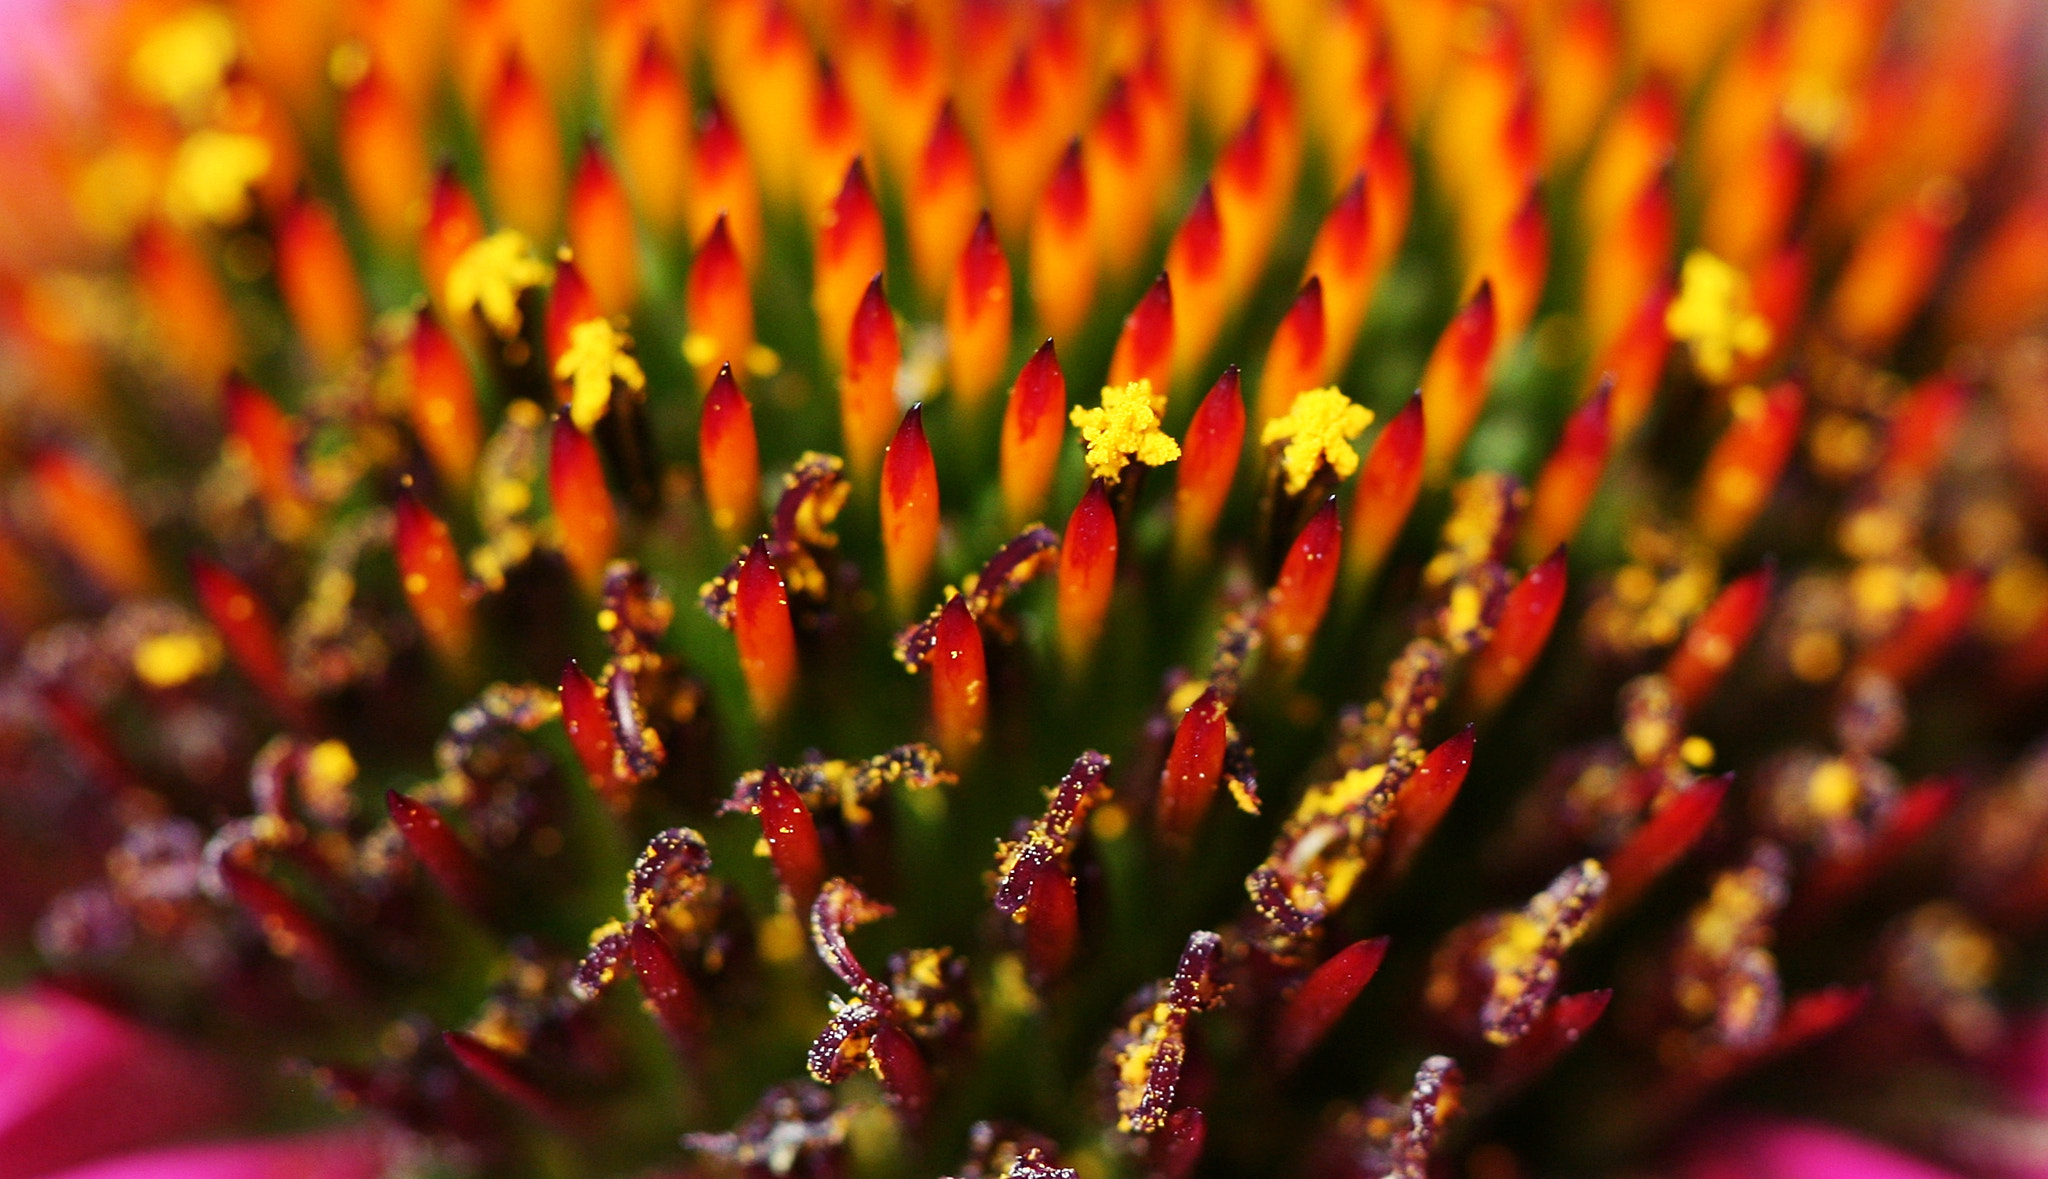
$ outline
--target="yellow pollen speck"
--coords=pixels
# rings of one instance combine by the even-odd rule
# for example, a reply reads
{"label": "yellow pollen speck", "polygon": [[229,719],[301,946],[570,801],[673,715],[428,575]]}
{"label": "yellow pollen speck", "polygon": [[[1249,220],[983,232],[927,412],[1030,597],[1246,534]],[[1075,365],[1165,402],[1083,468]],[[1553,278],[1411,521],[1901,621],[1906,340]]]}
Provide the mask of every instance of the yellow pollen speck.
{"label": "yellow pollen speck", "polygon": [[2017,642],[2048,616],[2048,565],[2029,555],[2022,554],[2009,561],[1990,579],[1978,623],[1981,630],[1995,641],[2002,643]]}
{"label": "yellow pollen speck", "polygon": [[1790,667],[1799,678],[1810,683],[1822,682],[1833,676],[1841,667],[1843,655],[1840,639],[1834,634],[1820,630],[1810,630],[1798,634],[1792,641],[1789,656]]}
{"label": "yellow pollen speck", "polygon": [[228,15],[216,7],[196,7],[159,25],[138,45],[129,63],[129,79],[139,92],[161,104],[193,114],[216,92],[237,51],[235,26]]}
{"label": "yellow pollen speck", "polygon": [[450,268],[445,285],[446,302],[458,312],[474,309],[500,336],[513,336],[522,324],[517,300],[522,290],[549,282],[550,270],[535,254],[526,238],[516,230],[502,230],[466,248]]}
{"label": "yellow pollen speck", "polygon": [[82,227],[99,240],[109,243],[126,238],[148,213],[156,175],[152,160],[141,151],[128,147],[114,147],[94,158],[81,172],[73,188],[72,202]]}
{"label": "yellow pollen speck", "polygon": [[153,636],[140,643],[133,653],[133,666],[136,674],[144,683],[154,688],[176,687],[210,671],[218,665],[221,655],[219,643],[209,631],[180,631]]}
{"label": "yellow pollen speck", "polygon": [[1160,429],[1160,420],[1149,380],[1139,379],[1118,388],[1104,387],[1100,408],[1074,407],[1069,421],[1080,429],[1085,447],[1085,459],[1094,477],[1114,483],[1131,460],[1157,467],[1180,457],[1180,445]]}
{"label": "yellow pollen speck", "polygon": [[532,503],[532,490],[527,484],[513,479],[506,479],[493,482],[488,492],[491,509],[504,516],[515,515],[525,510]]}
{"label": "yellow pollen speck", "polygon": [[349,38],[336,46],[329,56],[327,64],[328,80],[338,90],[345,91],[355,85],[367,74],[372,63],[372,56],[369,48],[360,38]]}
{"label": "yellow pollen speck", "polygon": [[702,367],[708,365],[718,357],[718,342],[712,337],[704,333],[690,332],[684,338],[681,345],[682,354],[687,362],[694,367]]}
{"label": "yellow pollen speck", "polygon": [[626,350],[631,344],[630,336],[615,327],[608,319],[596,317],[571,326],[569,346],[555,364],[554,376],[573,382],[570,415],[578,429],[588,433],[602,417],[609,405],[614,378],[632,390],[644,389],[646,381],[643,370]]}
{"label": "yellow pollen speck", "polygon": [[1170,695],[1164,710],[1169,716],[1184,712],[1209,688],[1209,681],[1202,679],[1191,679],[1178,686]]}
{"label": "yellow pollen speck", "polygon": [[1709,252],[1695,249],[1685,258],[1680,279],[1680,291],[1666,312],[1666,328],[1672,338],[1687,343],[1692,353],[1695,367],[1702,377],[1715,383],[1727,379],[1734,371],[1738,361],[1758,358],[1772,345],[1772,325],[1754,310],[1749,281],[1741,271]]}
{"label": "yellow pollen speck", "polygon": [[250,212],[249,188],[267,174],[273,161],[270,146],[257,136],[210,129],[198,130],[183,141],[172,163],[165,198],[165,213],[182,224],[209,223],[227,225],[241,221]]}
{"label": "yellow pollen speck", "polygon": [[1679,750],[1680,757],[1687,765],[1700,770],[1711,764],[1716,753],[1711,742],[1700,736],[1694,735],[1686,738],[1681,744]]}
{"label": "yellow pollen speck", "polygon": [[1860,782],[1854,770],[1845,762],[1839,759],[1831,759],[1814,772],[1808,786],[1808,801],[1816,817],[1830,821],[1846,818],[1852,813],[1862,793]]}
{"label": "yellow pollen speck", "polygon": [[795,961],[802,957],[808,947],[808,940],[802,923],[792,913],[778,912],[763,919],[759,924],[757,932],[757,947],[762,958],[767,962],[784,963]]}
{"label": "yellow pollen speck", "polygon": [[1466,582],[1460,582],[1452,587],[1445,614],[1444,629],[1448,634],[1461,636],[1469,634],[1479,628],[1482,622],[1485,599],[1478,587]]}
{"label": "yellow pollen speck", "polygon": [[1090,830],[1098,841],[1113,842],[1127,834],[1130,824],[1129,814],[1121,807],[1114,804],[1107,804],[1098,808],[1090,818]]}
{"label": "yellow pollen speck", "polygon": [[1287,442],[1281,458],[1288,494],[1299,494],[1308,484],[1320,465],[1326,462],[1341,480],[1356,471],[1360,458],[1349,442],[1373,422],[1372,411],[1354,403],[1335,386],[1299,392],[1285,415],[1267,424],[1262,432],[1261,445]]}
{"label": "yellow pollen speck", "polygon": [[346,744],[339,740],[329,739],[316,745],[307,753],[304,768],[304,775],[309,787],[320,792],[340,791],[353,783],[358,773],[358,766]]}

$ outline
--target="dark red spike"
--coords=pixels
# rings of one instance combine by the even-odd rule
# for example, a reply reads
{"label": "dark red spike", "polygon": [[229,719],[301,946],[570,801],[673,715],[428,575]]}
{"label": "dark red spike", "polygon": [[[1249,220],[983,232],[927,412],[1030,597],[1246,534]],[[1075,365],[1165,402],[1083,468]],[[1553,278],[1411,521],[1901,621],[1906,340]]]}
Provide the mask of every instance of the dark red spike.
{"label": "dark red spike", "polygon": [[766,771],[759,792],[759,818],[777,875],[799,913],[808,913],[826,874],[822,848],[813,818],[799,795],[773,767]]}
{"label": "dark red spike", "polygon": [[413,854],[441,888],[468,913],[482,920],[489,912],[489,893],[486,877],[479,862],[467,846],[463,844],[441,814],[426,803],[388,789],[385,800],[391,820]]}
{"label": "dark red spike", "polygon": [[1698,841],[1713,820],[1733,779],[1732,773],[1701,781],[1674,797],[1643,823],[1608,861],[1609,885],[1603,906],[1603,918],[1625,911],[1640,893]]}
{"label": "dark red spike", "polygon": [[920,1122],[932,1099],[932,1082],[929,1070],[918,1048],[909,1035],[886,1018],[875,1025],[871,1048],[881,1083],[891,1102],[905,1119],[914,1125]]}
{"label": "dark red spike", "polygon": [[512,1058],[466,1032],[444,1031],[443,1041],[460,1064],[487,1087],[505,1099],[548,1122],[559,1125],[568,1119],[560,1105],[523,1075]]}
{"label": "dark red spike", "polygon": [[1507,701],[1540,657],[1557,619],[1567,586],[1566,551],[1561,543],[1509,591],[1492,637],[1485,648],[1473,659],[1466,683],[1466,700],[1472,714],[1489,716]]}
{"label": "dark red spike", "polygon": [[649,1009],[673,1042],[686,1049],[693,1049],[706,1027],[705,1014],[695,985],[661,935],[652,925],[643,922],[632,925],[629,935],[632,965]]}
{"label": "dark red spike", "polygon": [[1034,986],[1042,990],[1064,974],[1072,960],[1078,941],[1078,897],[1074,879],[1056,863],[1047,861],[1030,865],[1026,870],[1030,873],[1024,935],[1027,973]]}
{"label": "dark red spike", "polygon": [[1401,786],[1395,800],[1387,853],[1392,877],[1401,877],[1453,802],[1469,771],[1475,742],[1475,728],[1470,724],[1429,752],[1414,774]]}
{"label": "dark red spike", "polygon": [[1513,1090],[1544,1074],[1600,1020],[1613,997],[1610,988],[1564,995],[1549,1006],[1526,1034],[1503,1051],[1493,1064],[1487,1083],[1496,1092]]}
{"label": "dark red spike", "polygon": [[221,634],[230,657],[281,718],[295,727],[304,727],[307,721],[305,704],[292,689],[280,636],[273,616],[248,585],[223,566],[203,556],[194,555],[190,564],[197,599],[208,620]]}
{"label": "dark red spike", "polygon": [[248,867],[228,860],[219,864],[219,875],[230,896],[254,917],[274,952],[304,965],[310,975],[326,987],[340,987],[350,980],[344,961],[329,932],[274,882]]}
{"label": "dark red spike", "polygon": [[1388,938],[1380,937],[1352,943],[1316,968],[1288,1001],[1277,1022],[1272,1037],[1275,1070],[1282,1075],[1291,1071],[1323,1038],[1378,970],[1388,947]]}
{"label": "dark red spike", "polygon": [[1668,660],[1663,672],[1681,708],[1690,714],[1706,699],[1753,633],[1769,603],[1773,587],[1774,571],[1767,565],[1728,584],[1694,622]]}
{"label": "dark red spike", "polygon": [[1170,845],[1185,846],[1194,836],[1211,802],[1221,778],[1228,739],[1227,707],[1221,695],[1213,685],[1204,691],[1185,711],[1177,726],[1160,785],[1157,803],[1157,824],[1160,837]]}
{"label": "dark red spike", "polygon": [[614,800],[624,794],[626,786],[616,771],[617,745],[603,693],[572,659],[564,667],[560,686],[561,716],[571,744],[594,792],[616,811],[620,808]]}
{"label": "dark red spike", "polygon": [[1166,1125],[1152,1138],[1151,1149],[1154,1162],[1150,1174],[1153,1179],[1184,1179],[1193,1172],[1200,1159],[1206,1140],[1206,1120],[1202,1110],[1193,1106],[1184,1106],[1169,1115]]}

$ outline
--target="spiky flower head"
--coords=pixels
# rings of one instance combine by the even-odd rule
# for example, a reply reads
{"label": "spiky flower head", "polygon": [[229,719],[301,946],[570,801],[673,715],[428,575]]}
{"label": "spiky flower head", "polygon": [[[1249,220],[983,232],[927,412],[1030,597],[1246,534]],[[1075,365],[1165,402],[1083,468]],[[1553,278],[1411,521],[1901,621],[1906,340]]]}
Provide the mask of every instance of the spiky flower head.
{"label": "spiky flower head", "polygon": [[167,1139],[337,1122],[309,1136],[188,1152],[341,1174],[1029,1179],[1727,1174],[1842,1135],[1784,1121],[1823,1118],[1983,1172],[2038,1134],[1988,1097],[2040,987],[2048,877],[2048,228],[2040,13],[2010,0],[1657,4],[1627,0],[692,0],[108,0],[36,7],[32,68],[0,76],[0,553],[0,972],[39,987],[0,1001],[0,1060],[23,1062],[0,1109],[0,1173],[42,1173]]}

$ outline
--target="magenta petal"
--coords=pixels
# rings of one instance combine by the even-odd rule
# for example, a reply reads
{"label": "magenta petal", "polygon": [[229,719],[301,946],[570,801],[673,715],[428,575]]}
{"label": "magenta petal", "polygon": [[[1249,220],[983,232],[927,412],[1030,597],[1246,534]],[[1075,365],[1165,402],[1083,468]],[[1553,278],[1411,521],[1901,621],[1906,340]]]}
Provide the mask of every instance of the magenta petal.
{"label": "magenta petal", "polygon": [[2048,1112],[2048,1015],[2035,1014],[2012,1019],[2002,1040],[1987,1063],[1989,1073],[2015,1104],[2025,1110],[2039,1114]]}
{"label": "magenta petal", "polygon": [[231,1086],[220,1069],[156,1033],[123,1020],[87,1002],[50,988],[0,996],[0,1179],[25,1179],[174,1136],[187,1137],[221,1124],[235,1109]]}
{"label": "magenta petal", "polygon": [[50,1176],[46,1179],[379,1179],[388,1172],[391,1159],[385,1138],[365,1131],[329,1131],[284,1138],[248,1140],[157,1149],[105,1159]]}
{"label": "magenta petal", "polygon": [[1678,1179],[1958,1179],[1953,1173],[1856,1134],[1825,1124],[1776,1120],[1754,1120],[1718,1127],[1700,1135],[1681,1165],[1671,1173]]}

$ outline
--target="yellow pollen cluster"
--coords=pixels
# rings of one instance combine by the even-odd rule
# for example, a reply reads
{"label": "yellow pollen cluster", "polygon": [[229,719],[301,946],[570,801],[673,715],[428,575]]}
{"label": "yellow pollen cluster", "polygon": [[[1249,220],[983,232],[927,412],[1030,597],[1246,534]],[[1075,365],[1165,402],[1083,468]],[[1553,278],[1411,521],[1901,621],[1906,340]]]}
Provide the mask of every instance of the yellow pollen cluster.
{"label": "yellow pollen cluster", "polygon": [[250,211],[249,188],[267,174],[274,160],[269,145],[257,136],[209,128],[198,130],[184,140],[173,161],[165,195],[165,211],[174,220],[184,224],[210,223],[228,225],[241,221]]}
{"label": "yellow pollen cluster", "polygon": [[138,45],[129,63],[129,81],[143,94],[165,106],[189,113],[197,113],[220,85],[237,52],[236,28],[228,15],[218,8],[199,6],[160,24]]}
{"label": "yellow pollen cluster", "polygon": [[1299,392],[1285,415],[1268,423],[1262,432],[1261,445],[1287,442],[1281,458],[1287,493],[1300,494],[1324,462],[1343,480],[1357,469],[1360,459],[1350,441],[1370,425],[1374,416],[1370,410],[1353,402],[1335,386]]}
{"label": "yellow pollen cluster", "polygon": [[1760,357],[1772,344],[1773,334],[1770,323],[1753,309],[1749,281],[1741,271],[1706,250],[1694,250],[1686,256],[1681,273],[1679,293],[1667,309],[1665,325],[1670,336],[1689,345],[1698,374],[1712,382],[1725,381],[1734,371],[1738,361]]}
{"label": "yellow pollen cluster", "polygon": [[153,688],[168,688],[178,686],[213,670],[221,659],[221,645],[210,631],[182,630],[155,635],[137,644],[132,659],[135,673],[142,682]]}
{"label": "yellow pollen cluster", "polygon": [[1071,423],[1080,429],[1085,447],[1085,460],[1093,476],[1113,484],[1124,468],[1133,459],[1146,466],[1158,466],[1180,457],[1180,445],[1160,429],[1160,419],[1149,379],[1138,379],[1118,388],[1104,387],[1100,408],[1075,407],[1070,414]]}
{"label": "yellow pollen cluster", "polygon": [[526,238],[516,230],[502,230],[466,248],[450,268],[445,285],[446,302],[458,312],[474,309],[499,335],[509,337],[518,331],[522,322],[517,300],[522,290],[546,283],[551,276],[548,267],[534,253]]}
{"label": "yellow pollen cluster", "polygon": [[642,368],[626,350],[630,346],[631,338],[604,317],[596,317],[573,325],[570,330],[569,345],[555,365],[554,376],[573,381],[570,415],[577,428],[588,433],[602,417],[608,408],[614,378],[636,392],[644,388],[646,381]]}
{"label": "yellow pollen cluster", "polygon": [[301,774],[301,788],[307,798],[309,807],[319,813],[347,816],[351,801],[349,791],[359,774],[359,767],[349,747],[339,739],[327,739],[307,750]]}

